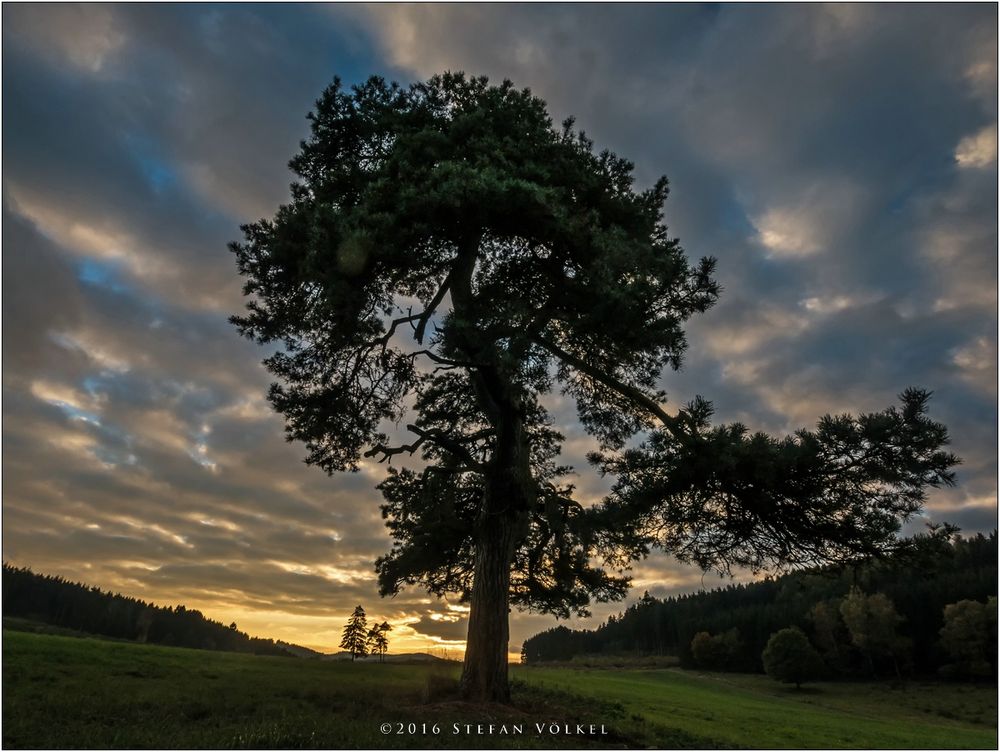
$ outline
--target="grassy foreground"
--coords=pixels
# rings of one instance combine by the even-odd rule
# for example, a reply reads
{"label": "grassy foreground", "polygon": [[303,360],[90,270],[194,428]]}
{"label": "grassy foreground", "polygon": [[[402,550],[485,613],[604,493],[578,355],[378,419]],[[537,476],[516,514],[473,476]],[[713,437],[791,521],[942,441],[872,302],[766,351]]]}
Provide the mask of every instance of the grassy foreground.
{"label": "grassy foreground", "polygon": [[570,689],[585,697],[611,698],[625,706],[631,720],[641,717],[643,724],[660,725],[709,738],[714,747],[787,748],[997,748],[997,688],[990,686],[912,682],[900,690],[885,683],[826,682],[808,685],[799,691],[759,675],[694,673],[677,670],[643,671],[618,671],[518,668],[514,673],[542,689]]}
{"label": "grassy foreground", "polygon": [[673,670],[595,670],[515,668],[514,707],[476,706],[453,701],[457,666],[358,664],[252,656],[3,631],[3,747],[8,748],[628,748],[792,747],[833,748],[996,748],[996,687],[914,684],[901,691],[877,685],[826,684],[798,694],[756,676],[700,675]]}

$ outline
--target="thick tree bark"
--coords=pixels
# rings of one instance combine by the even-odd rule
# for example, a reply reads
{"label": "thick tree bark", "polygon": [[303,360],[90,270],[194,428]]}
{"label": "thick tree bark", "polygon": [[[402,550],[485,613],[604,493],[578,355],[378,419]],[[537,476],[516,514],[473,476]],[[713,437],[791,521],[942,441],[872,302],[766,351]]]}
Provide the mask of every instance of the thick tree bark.
{"label": "thick tree bark", "polygon": [[509,593],[511,568],[515,541],[515,525],[507,515],[499,515],[491,525],[484,525],[476,545],[476,557],[467,642],[461,688],[463,697],[472,701],[506,703],[510,701],[508,674],[509,617]]}
{"label": "thick tree bark", "polygon": [[486,484],[475,532],[475,563],[466,651],[461,687],[463,697],[471,701],[506,703],[510,701],[508,674],[509,622],[511,570],[515,551],[523,532],[533,487],[520,415],[506,415],[500,433],[500,440]]}

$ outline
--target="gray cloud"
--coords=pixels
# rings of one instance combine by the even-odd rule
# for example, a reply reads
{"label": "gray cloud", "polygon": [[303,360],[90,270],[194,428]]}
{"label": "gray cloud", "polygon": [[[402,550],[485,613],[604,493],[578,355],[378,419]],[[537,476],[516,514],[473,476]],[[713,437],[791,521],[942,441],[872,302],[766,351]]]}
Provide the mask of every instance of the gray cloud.
{"label": "gray cloud", "polygon": [[[410,81],[449,68],[510,78],[545,97],[556,120],[574,113],[591,137],[635,161],[641,184],[667,172],[673,185],[666,218],[692,256],[717,255],[726,291],[719,306],[690,324],[686,368],[663,379],[674,404],[701,393],[716,403],[718,417],[779,433],[812,423],[825,411],[881,409],[910,383],[934,389],[933,414],[948,424],[963,464],[960,488],[933,495],[927,518],[951,520],[974,532],[996,525],[996,7],[612,5],[456,5],[302,6],[4,5],[4,483],[4,558],[163,602],[182,602],[261,633],[332,649],[354,604],[397,624],[393,645],[443,644],[463,638],[465,621],[416,590],[379,602],[371,562],[390,546],[377,510],[380,468],[332,478],[302,464],[303,448],[283,442],[281,420],[267,408],[260,349],[239,339],[225,318],[240,306],[240,282],[225,246],[242,222],[271,214],[287,194],[287,161],[306,132],[305,112],[335,72],[354,82],[376,71]],[[658,555],[635,565],[636,588],[662,596],[718,583]],[[552,402],[582,495],[597,499],[607,488],[582,461],[588,444],[569,404]],[[526,613],[512,619],[512,647],[553,620]],[[594,623],[622,606],[596,605]]]}
{"label": "gray cloud", "polygon": [[428,616],[424,616],[409,626],[418,633],[445,640],[456,641],[465,640],[468,632],[468,624],[467,619],[445,620],[436,620]]}

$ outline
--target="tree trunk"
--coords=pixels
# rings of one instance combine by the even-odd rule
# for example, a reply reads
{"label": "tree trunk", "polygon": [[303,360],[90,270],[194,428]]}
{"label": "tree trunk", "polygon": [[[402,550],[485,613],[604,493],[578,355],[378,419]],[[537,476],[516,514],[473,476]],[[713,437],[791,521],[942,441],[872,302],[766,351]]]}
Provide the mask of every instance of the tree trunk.
{"label": "tree trunk", "polygon": [[469,370],[470,379],[484,414],[494,430],[496,443],[485,474],[483,497],[473,533],[475,556],[466,651],[461,683],[462,698],[475,702],[509,703],[508,660],[511,569],[517,545],[526,532],[527,516],[535,490],[531,470],[529,443],[525,432],[523,395],[502,366],[503,358],[495,342],[484,338],[473,324],[480,315],[473,295],[472,282],[481,232],[458,242],[460,252],[450,276],[453,304],[466,326],[452,328],[452,334],[459,351],[477,366]]}
{"label": "tree trunk", "polygon": [[510,699],[508,675],[509,622],[511,571],[517,546],[525,534],[532,497],[535,492],[529,461],[529,449],[525,434],[520,406],[512,399],[501,409],[497,427],[497,444],[485,480],[483,497],[474,531],[475,555],[467,644],[461,686],[463,698],[471,701],[508,703]]}
{"label": "tree trunk", "polygon": [[509,599],[510,577],[515,541],[515,523],[507,514],[500,514],[493,521],[481,526],[481,533],[477,541],[473,588],[471,598],[467,643],[461,685],[462,696],[470,701],[508,703],[510,699],[508,675],[509,617]]}

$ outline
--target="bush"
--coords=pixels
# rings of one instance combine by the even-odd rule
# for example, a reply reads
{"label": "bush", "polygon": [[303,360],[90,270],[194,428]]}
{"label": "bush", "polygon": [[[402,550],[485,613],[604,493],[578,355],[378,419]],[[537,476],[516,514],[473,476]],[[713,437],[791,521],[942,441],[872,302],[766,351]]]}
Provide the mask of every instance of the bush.
{"label": "bush", "polygon": [[824,667],[822,660],[802,631],[794,627],[779,630],[771,636],[762,655],[762,659],[765,671],[771,678],[784,683],[794,683],[798,689],[803,682],[818,678],[822,675]]}

